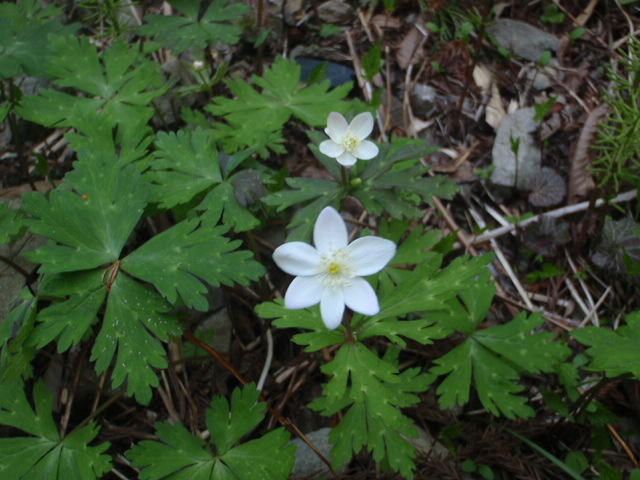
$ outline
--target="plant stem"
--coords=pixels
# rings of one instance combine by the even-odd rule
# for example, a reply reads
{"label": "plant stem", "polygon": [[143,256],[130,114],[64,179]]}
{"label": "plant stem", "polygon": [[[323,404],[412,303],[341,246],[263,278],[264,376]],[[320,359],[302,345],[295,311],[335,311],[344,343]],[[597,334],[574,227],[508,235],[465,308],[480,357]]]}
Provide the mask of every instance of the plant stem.
{"label": "plant stem", "polygon": [[347,168],[343,166],[341,168],[342,177],[342,181],[345,188],[347,189],[349,188],[348,177]]}

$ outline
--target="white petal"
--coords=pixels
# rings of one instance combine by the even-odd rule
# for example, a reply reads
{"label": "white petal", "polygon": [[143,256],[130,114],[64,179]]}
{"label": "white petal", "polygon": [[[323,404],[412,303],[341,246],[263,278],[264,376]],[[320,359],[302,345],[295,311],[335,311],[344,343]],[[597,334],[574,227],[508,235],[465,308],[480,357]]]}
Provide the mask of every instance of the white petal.
{"label": "white petal", "polygon": [[333,207],[327,207],[322,210],[317,219],[314,228],[313,236],[316,249],[321,253],[333,251],[347,246],[348,242],[348,233],[344,221],[338,212]]}
{"label": "white petal", "polygon": [[342,155],[338,156],[336,159],[340,164],[346,167],[350,167],[354,165],[356,163],[357,159],[355,156],[350,153],[345,151]]}
{"label": "white petal", "polygon": [[345,307],[344,296],[340,289],[326,288],[323,293],[320,306],[321,316],[325,326],[329,329],[336,329],[342,322]]}
{"label": "white petal", "polygon": [[365,112],[358,115],[354,118],[349,126],[349,131],[361,140],[362,140],[369,136],[373,129],[374,123],[372,114],[368,112]]}
{"label": "white petal", "polygon": [[315,305],[321,301],[323,288],[317,276],[298,276],[292,281],[285,295],[285,307],[291,309],[297,309],[306,308]]}
{"label": "white petal", "polygon": [[358,146],[357,148],[352,151],[352,154],[359,159],[365,160],[369,160],[376,157],[378,155],[379,151],[378,147],[372,142],[368,140],[363,140]]}
{"label": "white petal", "polygon": [[394,256],[396,252],[396,244],[390,240],[377,237],[370,236],[360,238],[355,240],[347,247],[347,251],[351,257],[352,261],[351,264],[354,268],[354,274],[358,276],[367,276],[378,272],[383,269]]}
{"label": "white petal", "polygon": [[332,112],[328,117],[327,123],[327,127],[324,132],[333,140],[337,143],[340,143],[342,139],[348,130],[349,126],[345,118],[340,113],[336,112]]}
{"label": "white petal", "polygon": [[282,245],[275,250],[273,254],[273,259],[280,269],[289,274],[297,276],[315,275],[318,271],[318,267],[321,261],[320,255],[317,249],[310,245],[302,242],[290,242]]}
{"label": "white petal", "polygon": [[332,140],[326,140],[320,143],[319,148],[320,152],[330,157],[335,158],[343,154],[345,150],[344,147],[336,143]]}
{"label": "white petal", "polygon": [[380,310],[376,292],[367,281],[359,277],[354,277],[349,286],[343,288],[344,300],[347,307],[356,312],[366,315],[376,315]]}

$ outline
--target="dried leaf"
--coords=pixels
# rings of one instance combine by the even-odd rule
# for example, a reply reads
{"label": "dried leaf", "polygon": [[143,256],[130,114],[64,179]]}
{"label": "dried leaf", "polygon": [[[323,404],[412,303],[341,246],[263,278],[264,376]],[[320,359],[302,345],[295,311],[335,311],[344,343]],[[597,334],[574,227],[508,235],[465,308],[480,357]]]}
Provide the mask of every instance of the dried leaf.
{"label": "dried leaf", "polygon": [[602,234],[602,239],[591,259],[594,264],[611,272],[620,274],[628,270],[625,261],[625,255],[633,263],[640,262],[640,224],[636,223],[629,216],[616,221],[606,218]]}
{"label": "dried leaf", "polygon": [[547,207],[556,205],[560,203],[566,193],[566,185],[564,179],[551,168],[544,168],[532,178],[532,191],[529,196],[529,202],[533,205],[539,207]]}
{"label": "dried leaf", "polygon": [[558,245],[564,244],[570,241],[569,226],[567,222],[548,216],[542,216],[539,222],[531,224],[524,229],[524,235],[523,239],[526,246],[540,255],[546,257],[552,257],[556,255]]}
{"label": "dried leaf", "polygon": [[595,153],[590,147],[594,142],[598,128],[598,124],[607,114],[609,110],[609,105],[603,102],[590,113],[583,127],[577,142],[574,147],[569,174],[569,187],[568,204],[576,203],[580,197],[585,197],[595,186],[592,174],[589,170],[592,164]]}

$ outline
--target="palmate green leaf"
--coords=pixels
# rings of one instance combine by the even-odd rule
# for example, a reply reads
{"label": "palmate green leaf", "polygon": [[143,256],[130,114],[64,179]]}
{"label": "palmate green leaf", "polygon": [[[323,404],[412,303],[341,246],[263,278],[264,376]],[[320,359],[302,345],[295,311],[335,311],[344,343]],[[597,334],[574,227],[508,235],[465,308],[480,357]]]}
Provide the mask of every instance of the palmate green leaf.
{"label": "palmate green leaf", "polygon": [[236,249],[240,244],[239,240],[231,241],[222,235],[229,229],[226,227],[212,225],[197,218],[186,220],[157,235],[122,260],[121,268],[132,276],[151,283],[172,303],[176,303],[179,294],[187,306],[206,312],[209,304],[205,296],[207,289],[201,279],[214,286],[229,285],[236,282],[246,286],[250,280],[256,280],[266,272],[263,266],[255,261],[251,252]]}
{"label": "palmate green leaf", "polygon": [[310,203],[301,208],[294,214],[289,227],[289,233],[286,241],[309,241],[318,215],[325,207],[330,205],[336,207],[339,201],[347,195],[340,185],[330,180],[321,179],[287,178],[286,182],[294,190],[285,190],[271,194],[264,199],[265,204],[272,206],[277,206],[279,212],[293,205],[298,205],[313,199]]}
{"label": "palmate green leaf", "polygon": [[0,2],[0,79],[7,79],[18,76],[23,69],[29,76],[47,77],[47,72],[44,66],[48,58],[56,52],[51,46],[51,37],[56,36],[66,36],[70,38],[77,26],[62,26],[59,15],[62,9],[34,0],[23,0],[19,2]]}
{"label": "palmate green leaf", "polygon": [[100,374],[110,367],[117,349],[117,358],[112,375],[113,388],[117,388],[127,379],[128,395],[134,395],[139,403],[148,404],[151,398],[151,387],[158,386],[158,379],[152,368],[167,368],[166,352],[156,339],[167,342],[170,336],[181,336],[181,329],[175,318],[168,313],[170,307],[156,292],[120,272],[111,286],[103,324],[92,350],[91,361],[95,361],[96,372]]}
{"label": "palmate green leaf", "polygon": [[34,436],[0,439],[0,476],[7,480],[55,479],[66,480],[85,480],[98,479],[111,470],[110,457],[103,452],[110,447],[108,442],[95,446],[88,446],[98,434],[100,427],[94,423],[81,428],[65,438],[61,438],[52,416],[53,397],[42,381],[37,382],[34,388],[34,396],[35,410],[32,409],[26,397],[22,383],[18,381],[5,381],[0,384],[0,423],[20,429]]}
{"label": "palmate green leaf", "polygon": [[405,437],[417,437],[417,432],[412,421],[401,413],[399,408],[411,406],[421,400],[413,393],[424,391],[432,381],[431,377],[419,374],[419,369],[411,369],[400,374],[396,366],[380,358],[361,343],[343,345],[332,362],[322,367],[323,372],[331,377],[323,389],[325,397],[315,401],[309,406],[316,410],[322,410],[324,415],[332,415],[346,406],[351,406],[341,422],[331,433],[331,441],[335,444],[331,454],[337,467],[350,460],[354,452],[359,452],[365,444],[377,462],[387,461],[392,468],[400,472],[407,478],[413,478],[415,451]]}
{"label": "palmate green leaf", "polygon": [[27,378],[32,375],[33,368],[30,363],[34,356],[33,350],[26,345],[26,341],[33,330],[34,326],[37,308],[37,298],[33,296],[29,288],[25,287],[12,302],[13,307],[7,316],[0,323],[0,381],[16,379],[22,377]]}
{"label": "palmate green leaf", "polygon": [[219,42],[233,45],[237,43],[242,33],[242,28],[233,24],[238,22],[251,10],[248,5],[238,2],[229,4],[228,0],[216,0],[212,1],[204,14],[199,18],[200,6],[202,2],[197,0],[170,0],[171,5],[186,16],[148,15],[144,17],[146,24],[140,27],[139,32],[144,35],[153,37],[164,46],[171,48],[176,55],[194,47],[202,50],[209,46],[214,46]]}
{"label": "palmate green leaf", "polygon": [[32,217],[24,222],[30,227],[32,232],[48,237],[58,243],[42,247],[25,255],[30,259],[43,265],[39,268],[41,273],[87,270],[115,262],[141,216],[146,203],[147,194],[138,172],[133,165],[122,169],[112,157],[99,155],[84,155],[75,165],[75,170],[67,175],[67,182],[47,197],[39,193],[24,194],[22,209]]}
{"label": "palmate green leaf", "polygon": [[636,378],[640,378],[640,312],[635,312],[626,316],[627,325],[623,325],[614,331],[601,327],[587,327],[583,329],[576,329],[571,332],[572,337],[581,343],[588,346],[587,353],[592,359],[591,363],[586,367],[588,370],[603,371],[610,377],[630,373]]}
{"label": "palmate green leaf", "polygon": [[[227,124],[217,128],[219,138],[226,150],[233,151],[238,148],[249,147],[258,144],[274,132],[279,132],[292,115],[313,127],[325,125],[329,114],[333,111],[344,113],[349,107],[349,103],[343,100],[351,89],[352,85],[348,83],[331,90],[329,80],[304,87],[300,82],[301,67],[295,62],[278,57],[273,65],[266,70],[263,77],[253,76],[253,82],[263,89],[259,92],[242,79],[232,79],[225,81],[237,98],[216,97],[213,104],[205,108],[214,115],[222,116]],[[230,150],[228,143],[235,148]]]}
{"label": "palmate green leaf", "polygon": [[[190,131],[181,130],[176,133],[157,133],[155,159],[145,163],[151,168],[144,175],[151,185],[150,201],[159,203],[161,208],[171,208],[179,204],[185,204],[204,192],[210,191],[196,208],[205,211],[210,222],[217,223],[224,216],[224,224],[234,227],[236,231],[246,231],[258,225],[260,221],[238,202],[233,184],[234,175],[229,176],[233,168],[227,169],[224,181],[220,163],[220,155],[216,148],[212,132],[199,127]],[[231,167],[236,167],[250,156],[254,149],[250,149],[232,156],[229,162]]]}
{"label": "palmate green leaf", "polygon": [[220,160],[212,132],[199,128],[189,131],[181,130],[176,133],[158,132],[156,139],[156,149],[153,160],[147,163],[152,169],[144,175],[151,183],[150,201],[159,203],[162,208],[171,208],[179,204],[186,203],[193,199],[196,195],[221,182]]}
{"label": "palmate green leaf", "polygon": [[265,403],[258,402],[259,394],[252,383],[241,389],[236,389],[232,392],[231,407],[223,397],[217,396],[212,400],[211,406],[207,411],[207,426],[211,434],[211,442],[206,442],[198,437],[193,436],[181,425],[172,425],[168,422],[156,423],[157,435],[161,442],[142,441],[126,453],[135,467],[143,469],[139,479],[168,480],[252,480],[256,479],[277,480],[287,478],[293,467],[295,460],[295,446],[287,444],[290,435],[282,428],[272,431],[259,438],[237,445],[238,441],[257,427],[264,417]]}
{"label": "palmate green leaf", "polygon": [[319,350],[323,348],[342,343],[346,340],[342,326],[335,330],[327,329],[322,320],[320,314],[318,306],[307,309],[293,310],[284,307],[284,302],[281,298],[272,302],[266,302],[256,306],[256,312],[261,317],[265,319],[276,319],[273,323],[280,328],[303,328],[313,331],[294,335],[292,341],[300,345],[307,345],[306,351],[311,352]]}
{"label": "palmate green leaf", "polygon": [[23,215],[21,211],[10,208],[10,202],[0,203],[0,244],[6,244],[11,242],[15,238],[21,235],[24,230],[23,221]]}
{"label": "palmate green leaf", "polygon": [[97,49],[87,37],[79,39],[57,39],[52,42],[52,46],[58,53],[49,68],[52,74],[56,77],[55,84],[61,87],[71,87],[90,96],[78,97],[66,93],[43,89],[39,95],[31,95],[24,98],[17,111],[24,118],[46,126],[55,127],[73,127],[84,132],[83,121],[88,114],[97,115],[105,126],[125,131],[124,136],[128,138],[143,138],[148,132],[147,124],[154,112],[153,108],[146,106],[166,91],[167,86],[159,88],[163,82],[158,65],[141,57],[136,46],[130,47],[124,39],[118,39],[102,55],[98,55]]}
{"label": "palmate green leaf", "polygon": [[38,323],[30,340],[30,344],[40,349],[53,340],[57,340],[57,351],[62,352],[67,350],[73,345],[77,345],[85,336],[90,327],[98,321],[98,313],[103,304],[107,294],[106,284],[103,279],[104,273],[100,268],[94,270],[45,276],[39,292],[41,296],[53,295],[70,297],[62,302],[54,303],[38,312],[37,319]]}
{"label": "palmate green leaf", "polygon": [[448,408],[465,404],[469,400],[471,384],[473,384],[483,405],[488,411],[497,416],[501,413],[513,420],[517,417],[528,418],[535,413],[526,403],[526,399],[518,395],[524,388],[517,382],[522,374],[534,374],[553,371],[571,352],[564,344],[552,342],[553,334],[546,332],[530,333],[544,322],[540,314],[528,316],[523,312],[509,323],[482,329],[478,328],[486,315],[495,292],[488,274],[478,277],[476,285],[469,288],[460,295],[465,302],[466,308],[456,300],[451,301],[448,310],[434,313],[430,316],[444,327],[449,327],[469,336],[465,341],[443,356],[435,361],[436,365],[429,372],[438,375],[447,375],[438,388],[442,408]]}

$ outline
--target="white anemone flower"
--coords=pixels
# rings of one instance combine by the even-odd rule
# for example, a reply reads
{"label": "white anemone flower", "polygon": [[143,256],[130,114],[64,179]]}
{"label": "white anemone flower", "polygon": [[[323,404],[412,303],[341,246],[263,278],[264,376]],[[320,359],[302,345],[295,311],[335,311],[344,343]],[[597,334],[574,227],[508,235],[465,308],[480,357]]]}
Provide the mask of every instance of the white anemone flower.
{"label": "white anemone flower", "polygon": [[328,329],[335,329],[340,325],[344,314],[345,306],[356,312],[366,315],[376,315],[380,309],[376,293],[372,287],[362,276],[372,275],[383,269],[396,253],[396,244],[389,240],[374,236],[363,237],[349,243],[346,225],[338,212],[331,207],[326,207],[319,215],[314,226],[313,239],[315,247],[303,242],[291,242],[283,244],[274,251],[273,257],[276,264],[286,273],[296,276],[290,285],[285,295],[285,307],[291,309],[307,308],[320,303],[321,318]]}
{"label": "white anemone flower", "polygon": [[331,138],[320,143],[319,148],[320,152],[330,157],[334,158],[342,165],[346,167],[350,167],[354,165],[358,159],[365,160],[369,160],[377,156],[379,152],[378,147],[372,142],[365,139],[372,133],[374,122],[372,114],[368,112],[357,115],[349,125],[346,120],[340,113],[333,112],[328,116],[326,134]]}

